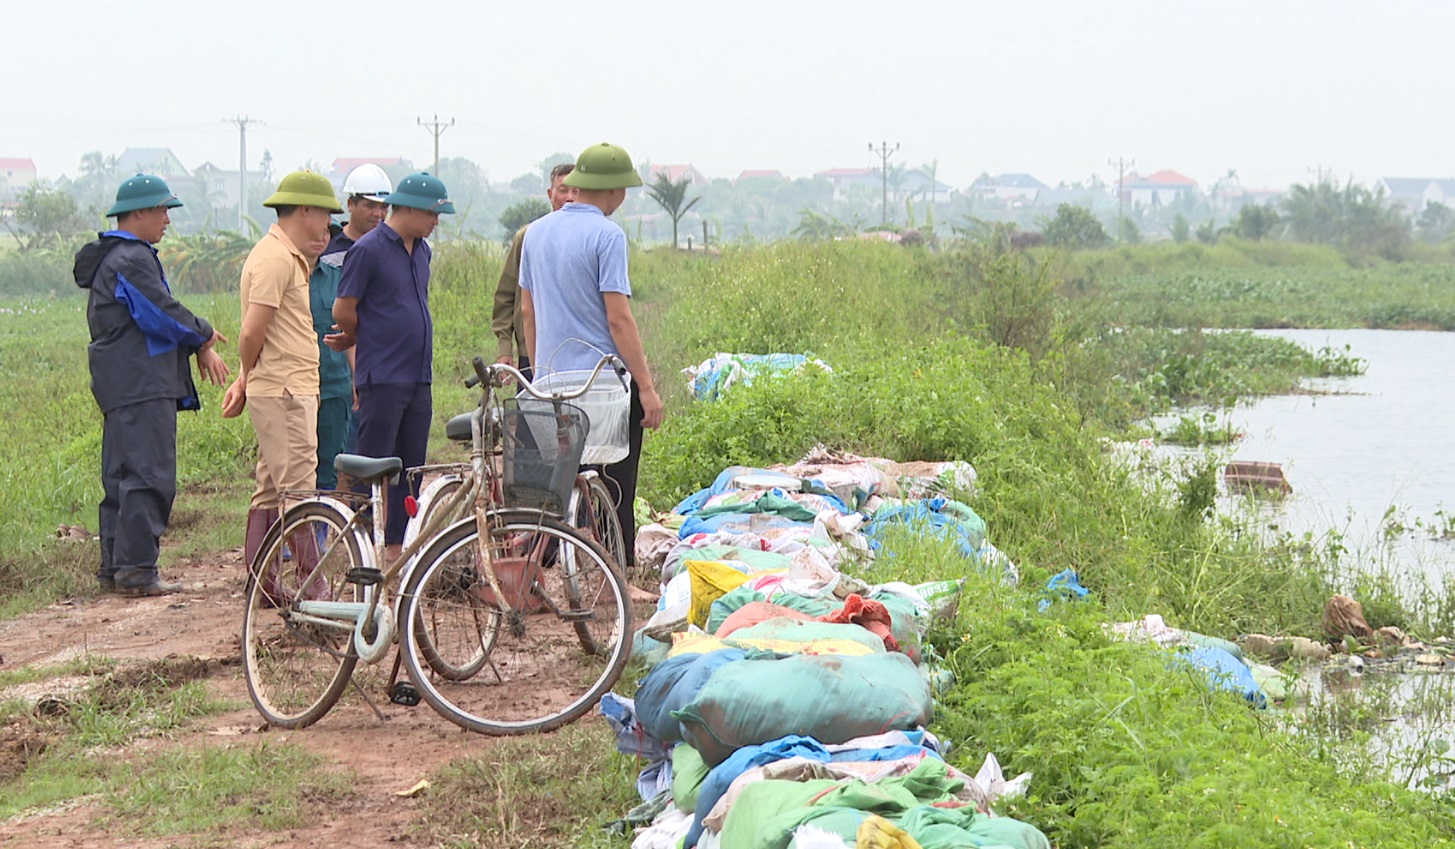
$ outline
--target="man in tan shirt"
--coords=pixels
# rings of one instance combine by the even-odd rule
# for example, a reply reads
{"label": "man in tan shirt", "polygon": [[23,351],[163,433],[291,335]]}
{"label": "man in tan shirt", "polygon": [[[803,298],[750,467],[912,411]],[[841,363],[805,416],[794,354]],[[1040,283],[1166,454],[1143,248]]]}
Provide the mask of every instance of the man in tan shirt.
{"label": "man in tan shirt", "polygon": [[[223,397],[223,416],[232,418],[247,408],[259,442],[254,491],[247,519],[245,555],[251,568],[255,560],[268,529],[282,509],[281,492],[313,489],[316,485],[319,351],[311,314],[309,280],[312,269],[328,243],[330,214],[342,211],[329,181],[320,175],[301,170],[285,176],[264,205],[277,210],[278,220],[247,256],[241,275],[242,322],[238,341],[240,372]],[[289,540],[302,578],[316,561],[315,546],[308,540]],[[270,573],[269,592],[277,598],[281,587]]]}

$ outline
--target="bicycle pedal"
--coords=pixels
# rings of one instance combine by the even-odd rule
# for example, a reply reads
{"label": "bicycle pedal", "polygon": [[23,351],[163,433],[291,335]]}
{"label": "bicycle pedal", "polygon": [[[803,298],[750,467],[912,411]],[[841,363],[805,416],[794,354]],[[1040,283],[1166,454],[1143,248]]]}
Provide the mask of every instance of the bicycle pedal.
{"label": "bicycle pedal", "polygon": [[410,682],[398,681],[392,686],[390,694],[390,701],[395,704],[410,707],[416,706],[421,702],[421,697],[418,691]]}
{"label": "bicycle pedal", "polygon": [[383,582],[383,572],[375,568],[352,568],[346,573],[345,582],[364,586],[376,586]]}

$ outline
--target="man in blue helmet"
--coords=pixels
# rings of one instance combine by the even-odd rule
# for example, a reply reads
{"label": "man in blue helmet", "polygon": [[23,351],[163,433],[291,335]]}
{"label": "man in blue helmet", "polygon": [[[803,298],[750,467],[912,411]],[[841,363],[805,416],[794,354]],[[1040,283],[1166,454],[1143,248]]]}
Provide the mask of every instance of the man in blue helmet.
{"label": "man in blue helmet", "polygon": [[[358,398],[358,454],[375,457],[400,456],[406,468],[424,463],[432,414],[432,319],[428,304],[431,250],[426,240],[437,226],[440,215],[456,212],[442,181],[426,172],[407,176],[384,201],[392,208],[388,219],[362,236],[346,253],[333,315],[340,332],[328,342],[337,351],[356,345],[354,383]],[[386,533],[386,557],[398,557],[408,516],[404,512],[405,487],[390,487]]]}
{"label": "man in blue helmet", "polygon": [[226,381],[229,369],[212,346],[226,339],[173,298],[155,247],[170,226],[169,209],[183,206],[161,178],[140,174],[123,182],[107,215],[117,217],[116,226],[82,248],[75,258],[74,277],[79,287],[89,290],[87,317],[91,338],[88,351],[92,391],[103,415],[102,476],[104,496],[99,508],[101,561],[97,576],[102,589],[133,595],[161,595],[181,590],[180,584],[162,582],[158,570],[159,539],[168,524],[176,490],[176,411],[198,409],[201,405],[188,362],[195,355],[200,374],[218,386]]}

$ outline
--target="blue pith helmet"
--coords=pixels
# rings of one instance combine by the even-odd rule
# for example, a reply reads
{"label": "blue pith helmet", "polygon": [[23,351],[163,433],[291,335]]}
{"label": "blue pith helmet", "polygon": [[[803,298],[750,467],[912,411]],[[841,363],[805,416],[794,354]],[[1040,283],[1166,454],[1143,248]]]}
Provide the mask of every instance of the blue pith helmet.
{"label": "blue pith helmet", "polygon": [[160,177],[143,174],[137,174],[123,182],[118,189],[115,202],[105,214],[109,217],[129,212],[157,207],[177,208],[184,205]]}
{"label": "blue pith helmet", "polygon": [[445,186],[442,181],[426,172],[406,176],[394,190],[382,201],[392,206],[401,206],[445,214],[454,214],[456,210],[450,200]]}

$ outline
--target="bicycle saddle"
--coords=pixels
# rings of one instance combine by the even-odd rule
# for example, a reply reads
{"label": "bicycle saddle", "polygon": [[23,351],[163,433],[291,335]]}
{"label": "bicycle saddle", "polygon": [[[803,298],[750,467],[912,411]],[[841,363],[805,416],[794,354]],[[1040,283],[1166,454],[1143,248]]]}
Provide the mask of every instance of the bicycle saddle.
{"label": "bicycle saddle", "polygon": [[468,412],[454,416],[446,423],[445,430],[448,439],[461,442],[470,442],[472,438],[471,418],[475,414]]}
{"label": "bicycle saddle", "polygon": [[399,481],[399,474],[403,468],[403,462],[399,457],[374,458],[350,454],[338,454],[334,462],[336,470],[358,480],[370,483],[387,478],[392,485],[397,485]]}

